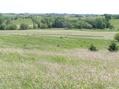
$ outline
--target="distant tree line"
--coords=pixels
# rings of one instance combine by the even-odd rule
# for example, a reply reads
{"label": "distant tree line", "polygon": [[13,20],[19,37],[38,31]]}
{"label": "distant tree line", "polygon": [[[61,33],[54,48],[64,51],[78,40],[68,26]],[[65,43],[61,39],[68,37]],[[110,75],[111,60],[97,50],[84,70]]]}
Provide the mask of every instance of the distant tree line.
{"label": "distant tree line", "polygon": [[[54,28],[60,28],[75,29],[98,29],[113,28],[113,27],[110,23],[111,15],[108,15],[106,14],[102,16],[77,16],[79,15],[71,16],[73,15],[69,16],[61,15],[62,16],[56,15],[40,15],[42,16],[31,15],[31,16],[29,15],[25,17],[24,15],[24,17],[18,16],[20,15],[10,18],[12,17],[6,17],[2,15],[0,15],[0,30],[12,30],[19,29],[23,30],[28,29],[39,29]],[[17,20],[19,18],[25,18],[23,19],[27,18],[31,19],[33,23],[33,26],[31,27],[30,28],[28,24],[23,22],[23,23],[19,25],[19,27],[13,23],[10,22],[13,20]]]}
{"label": "distant tree line", "polygon": [[83,18],[77,17],[78,18],[74,17],[76,18],[72,17],[56,16],[52,17],[51,15],[50,17],[48,16],[42,17],[41,20],[39,20],[36,18],[32,17],[32,20],[34,24],[34,28],[67,28],[72,29],[70,28],[83,29],[99,29],[110,28],[114,27],[110,24],[109,20],[112,18],[110,16],[106,15],[105,16],[97,17],[91,18],[93,17],[87,17]]}

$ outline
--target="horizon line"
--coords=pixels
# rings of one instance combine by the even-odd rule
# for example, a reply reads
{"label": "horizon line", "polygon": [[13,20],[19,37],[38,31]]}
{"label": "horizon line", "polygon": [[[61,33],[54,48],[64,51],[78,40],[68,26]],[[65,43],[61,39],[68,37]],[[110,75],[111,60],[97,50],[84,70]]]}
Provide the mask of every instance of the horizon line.
{"label": "horizon line", "polygon": [[102,15],[106,14],[113,15],[119,15],[119,12],[118,14],[116,13],[60,13],[54,12],[42,13],[30,12],[0,12],[0,14],[69,14],[70,16],[70,14],[74,15],[72,14],[77,15]]}

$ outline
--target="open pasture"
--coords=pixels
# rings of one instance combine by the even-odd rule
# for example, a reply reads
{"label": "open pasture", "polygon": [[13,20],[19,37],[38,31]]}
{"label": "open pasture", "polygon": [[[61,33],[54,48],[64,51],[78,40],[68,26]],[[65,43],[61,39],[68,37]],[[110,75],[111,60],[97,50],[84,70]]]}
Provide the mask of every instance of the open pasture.
{"label": "open pasture", "polygon": [[[97,31],[90,32],[86,31],[68,30],[28,30],[20,31],[16,30],[14,31],[0,31],[0,89],[118,89],[119,87],[119,52],[114,52],[112,53],[106,50],[109,44],[113,39],[113,36],[117,33],[115,32],[95,32]],[[92,52],[88,50],[89,45],[93,43],[100,50],[96,52]]]}

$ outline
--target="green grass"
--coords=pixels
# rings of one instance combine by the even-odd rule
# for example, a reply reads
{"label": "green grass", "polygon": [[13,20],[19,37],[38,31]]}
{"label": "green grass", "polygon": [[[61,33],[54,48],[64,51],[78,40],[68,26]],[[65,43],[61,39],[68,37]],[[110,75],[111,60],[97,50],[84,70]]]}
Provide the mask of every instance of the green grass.
{"label": "green grass", "polygon": [[107,47],[107,46],[110,42],[110,40],[94,39],[85,38],[81,38],[65,37],[56,37],[42,36],[38,37],[30,36],[24,36],[16,35],[18,36],[14,35],[15,36],[9,35],[11,36],[0,36],[0,46],[3,47],[13,47],[18,48],[16,47],[20,48],[33,49],[48,50],[57,50],[62,49],[60,50],[67,49],[82,48],[87,48],[91,45],[89,44],[93,44],[99,48],[103,49]]}
{"label": "green grass", "polygon": [[18,25],[22,24],[23,23],[30,25],[34,24],[33,23],[31,19],[28,19],[24,18],[26,19],[20,18],[16,19],[18,20],[13,20],[12,23]]}
{"label": "green grass", "polygon": [[[58,31],[54,30],[36,31],[31,30],[27,31],[1,31],[0,34],[0,89],[118,89],[119,87],[119,78],[118,74],[119,68],[119,59],[118,61],[119,56],[119,52],[117,52],[111,53],[106,50],[109,44],[112,40],[114,38],[112,38],[115,33],[116,32],[97,32],[79,31],[75,30],[71,31],[71,30],[67,31],[63,30]],[[94,52],[90,52],[88,49],[89,45],[93,43],[99,50],[100,51]]]}
{"label": "green grass", "polygon": [[[119,62],[119,61],[113,62],[112,60],[108,61],[104,60],[81,60],[72,58],[65,57],[59,56],[54,56],[50,57],[48,56],[40,57],[38,61],[38,59],[31,62],[29,62],[30,60],[30,56],[32,55],[28,55],[24,57],[23,58],[25,60],[17,60],[16,62],[18,55],[21,57],[20,59],[22,59],[22,57],[21,53],[17,54],[13,54],[9,53],[11,54],[7,54],[7,56],[0,57],[1,58],[0,63],[1,63],[0,68],[0,76],[1,82],[0,86],[1,88],[10,89],[8,88],[17,89],[43,89],[41,88],[48,89],[57,89],[55,88],[62,89],[75,89],[79,88],[90,89],[94,88],[97,89],[108,89],[108,87],[112,87],[112,89],[118,88],[118,75],[114,75],[119,66],[117,65],[119,64],[115,62]],[[48,60],[41,60],[42,58],[46,58]],[[37,56],[33,56],[32,54],[33,57],[37,58]],[[7,60],[2,59],[2,58],[6,58]],[[11,56],[12,54],[12,58]]]}
{"label": "green grass", "polygon": [[110,21],[112,25],[113,25],[115,29],[119,29],[119,19],[113,19]]}

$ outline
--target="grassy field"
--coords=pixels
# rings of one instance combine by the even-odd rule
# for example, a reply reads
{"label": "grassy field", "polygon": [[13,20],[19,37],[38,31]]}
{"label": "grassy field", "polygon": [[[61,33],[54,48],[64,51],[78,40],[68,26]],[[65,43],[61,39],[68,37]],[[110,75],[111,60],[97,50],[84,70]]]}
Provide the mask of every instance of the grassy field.
{"label": "grassy field", "polygon": [[119,24],[118,26],[119,22],[119,19],[113,19],[110,21],[112,25],[113,25],[115,29],[119,29]]}
{"label": "grassy field", "polygon": [[[119,87],[119,52],[115,52],[113,53],[109,52],[106,50],[109,44],[113,39],[113,35],[114,36],[116,32],[94,32],[96,31],[90,32],[86,31],[68,30],[35,30],[19,31],[15,30],[17,31],[0,31],[0,89],[118,89]],[[89,45],[93,43],[100,50],[96,52],[90,52],[88,49]]]}

